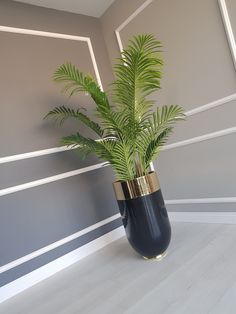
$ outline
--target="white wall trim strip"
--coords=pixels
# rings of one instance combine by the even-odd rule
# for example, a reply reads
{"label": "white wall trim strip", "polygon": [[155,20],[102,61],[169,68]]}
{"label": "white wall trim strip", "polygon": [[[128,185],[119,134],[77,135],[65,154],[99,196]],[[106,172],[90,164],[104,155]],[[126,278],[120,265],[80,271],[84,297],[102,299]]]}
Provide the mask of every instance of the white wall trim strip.
{"label": "white wall trim strip", "polygon": [[[112,216],[97,223],[90,226],[71,235],[57,241],[51,244],[33,252],[0,267],[0,273],[2,273],[20,265],[35,258],[56,248],[69,242],[74,240],[79,237],[100,227],[117,219],[120,217],[120,214],[116,214]],[[165,203],[166,205],[191,204],[205,204],[228,203],[236,203],[236,197],[223,197],[219,198],[206,198],[190,199],[186,199],[166,200]],[[176,216],[180,213],[175,213]],[[190,213],[186,213],[187,216]],[[201,215],[204,213],[200,213]],[[172,215],[172,213],[169,214]],[[236,218],[236,212],[235,215]]]}
{"label": "white wall trim strip", "polygon": [[26,255],[0,267],[0,274],[11,269],[20,265],[39,256],[48,252],[56,248],[74,240],[94,230],[119,218],[121,214],[116,214],[104,220],[103,220],[96,223],[73,234],[55,242],[51,244]]}
{"label": "white wall trim strip", "polygon": [[45,37],[55,38],[71,40],[78,41],[82,41],[87,42],[89,41],[89,37],[85,37],[81,36],[58,33],[43,31],[28,29],[11,27],[7,26],[0,25],[0,31],[5,32],[12,33],[29,35]]}
{"label": "white wall trim strip", "polygon": [[187,199],[180,199],[166,200],[165,203],[166,205],[170,205],[187,204],[221,204],[232,203],[236,203],[236,197],[219,197],[217,198],[205,198]]}
{"label": "white wall trim strip", "polygon": [[89,39],[88,41],[87,41],[90,54],[92,61],[93,66],[94,68],[95,74],[97,81],[98,85],[99,85],[101,90],[103,91],[103,86],[101,80],[100,74],[99,73],[97,64],[95,56],[92,45],[90,38]]}
{"label": "white wall trim strip", "polygon": [[119,48],[119,49],[122,53],[123,49],[123,45],[121,40],[120,33],[117,31],[115,31],[116,36]]}
{"label": "white wall trim strip", "polygon": [[226,33],[228,40],[231,52],[233,61],[236,70],[236,44],[234,34],[233,32],[231,23],[227,8],[226,1],[224,0],[218,0],[219,5],[223,21],[225,28]]}
{"label": "white wall trim strip", "polygon": [[236,93],[233,94],[222,98],[221,98],[215,101],[209,103],[205,105],[200,106],[193,109],[185,112],[185,115],[188,116],[192,116],[199,113],[206,111],[210,109],[212,109],[219,106],[224,105],[232,101],[236,100]]}
{"label": "white wall trim strip", "polygon": [[[30,158],[53,154],[55,153],[62,152],[74,149],[77,149],[66,146],[60,146],[62,147],[57,147],[40,150],[24,153],[12,155],[10,156],[0,157],[0,164],[18,161]],[[185,112],[186,117],[187,116],[191,116],[196,114],[216,107],[230,102],[236,100],[236,94],[232,94],[232,95],[227,96],[207,104]]]}
{"label": "white wall trim strip", "polygon": [[95,252],[116,240],[120,238],[125,234],[123,227],[119,227],[108,233],[92,241],[69,253],[41,267],[19,278],[0,288],[0,303],[35,285],[45,279],[46,279],[60,271],[77,262],[83,258]]}
{"label": "white wall trim strip", "polygon": [[43,156],[65,151],[72,150],[72,148],[68,146],[60,146],[62,147],[58,147],[40,150],[24,153],[8,156],[4,157],[0,157],[0,164],[17,161],[26,159],[31,158]]}
{"label": "white wall trim strip", "polygon": [[[13,33],[38,36],[54,38],[71,40],[82,41],[87,43],[95,74],[97,81],[103,91],[103,88],[96,60],[91,41],[89,37],[85,37],[66,34],[49,32],[20,28],[11,27],[7,26],[0,26],[0,31]],[[20,160],[41,156],[56,153],[74,149],[70,147],[64,146],[63,147],[59,147],[46,149],[42,150],[9,156],[4,157],[0,157],[0,164]]]}
{"label": "white wall trim strip", "polygon": [[29,35],[37,36],[54,38],[59,39],[64,39],[69,40],[86,42],[88,45],[88,50],[89,48],[90,55],[94,69],[96,78],[98,83],[102,90],[103,90],[103,88],[100,75],[99,73],[97,64],[94,52],[92,46],[91,39],[88,37],[66,34],[43,31],[28,29],[11,27],[7,26],[0,25],[0,31],[4,32]]}
{"label": "white wall trim strip", "polygon": [[52,176],[37,180],[14,186],[3,189],[0,190],[0,196],[2,196],[10,194],[28,189],[35,187],[53,182],[64,179],[74,176],[91,171],[105,167],[109,165],[108,163],[101,163],[71,171]]}
{"label": "white wall trim strip", "polygon": [[[67,178],[87,172],[99,169],[109,165],[108,163],[104,162],[98,164],[67,172],[37,180],[14,186],[6,188],[0,190],[0,197],[6,195],[10,194],[35,187]],[[208,140],[231,134],[236,133],[236,126],[231,128],[225,129],[211,133],[192,138],[167,145],[162,148],[163,151],[171,149],[197,143]]]}
{"label": "white wall trim strip", "polygon": [[191,138],[189,139],[177,142],[164,146],[162,150],[167,150],[171,149],[188,145],[197,143],[208,140],[231,134],[236,133],[236,127],[233,127],[229,128],[214,132]]}
{"label": "white wall trim strip", "polygon": [[[226,129],[211,133],[189,139],[170,144],[163,147],[163,150],[167,150],[196,143],[218,137],[234,133],[236,128],[235,127]],[[235,65],[236,67],[236,45],[231,25],[226,5],[225,0],[218,0],[220,5],[224,22],[226,27],[226,31],[229,39],[234,59]],[[196,114],[216,107],[227,103],[231,101],[236,100],[236,94],[230,95],[204,105],[185,112],[185,116],[191,116]],[[147,0],[116,29],[115,32],[117,39],[120,51],[124,50],[123,49],[122,41],[120,35],[120,31],[141,12],[151,3],[154,1],[152,0]]]}
{"label": "white wall trim strip", "polygon": [[236,212],[168,212],[171,221],[174,222],[179,222],[198,223],[208,223],[229,224],[236,224]]}
{"label": "white wall trim strip", "polygon": [[121,53],[123,49],[123,46],[120,35],[120,31],[127,25],[139,14],[151,3],[154,1],[152,0],[147,0],[139,7],[123,22],[115,31],[116,36],[118,44],[120,51]]}
{"label": "white wall trim strip", "polygon": [[[121,237],[125,236],[124,228],[121,226],[106,234],[57,259],[25,275],[0,288],[0,303],[12,297],[42,281],[50,277],[60,271],[72,265],[87,256],[97,251],[116,240],[120,239]],[[236,213],[234,212],[168,212],[171,222],[201,223],[205,223],[236,224]]]}

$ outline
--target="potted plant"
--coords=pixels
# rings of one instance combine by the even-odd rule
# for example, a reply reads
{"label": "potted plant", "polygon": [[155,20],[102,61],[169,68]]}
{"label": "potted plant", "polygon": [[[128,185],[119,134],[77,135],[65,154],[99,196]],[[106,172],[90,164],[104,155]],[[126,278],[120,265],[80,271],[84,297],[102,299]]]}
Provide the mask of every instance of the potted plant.
{"label": "potted plant", "polygon": [[160,54],[161,45],[152,34],[137,35],[131,39],[114,66],[115,80],[112,85],[112,106],[107,94],[103,92],[94,79],[89,75],[85,75],[69,62],[60,66],[54,74],[54,81],[64,84],[64,92],[68,92],[70,96],[82,92],[89,94],[96,104],[95,111],[99,122],[94,121],[79,109],[74,109],[64,106],[56,107],[46,115],[60,123],[69,118],[75,118],[95,132],[99,139],[95,140],[78,133],[62,138],[62,144],[76,147],[85,157],[90,153],[94,153],[100,158],[107,161],[114,170],[116,180],[113,184],[116,196],[127,237],[132,247],[146,259],[155,258],[159,259],[163,256],[169,244],[171,236],[171,229],[156,172],[150,170],[150,164],[159,155],[161,148],[165,143],[176,122],[184,118],[183,109],[178,105],[165,106],[154,108],[154,101],[148,96],[160,88],[161,71],[163,63]]}

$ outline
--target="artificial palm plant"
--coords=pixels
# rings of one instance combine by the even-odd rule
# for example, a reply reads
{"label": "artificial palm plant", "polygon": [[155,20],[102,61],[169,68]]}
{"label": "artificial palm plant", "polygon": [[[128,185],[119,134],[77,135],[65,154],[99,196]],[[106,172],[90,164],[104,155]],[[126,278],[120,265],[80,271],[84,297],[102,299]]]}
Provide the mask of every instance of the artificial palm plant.
{"label": "artificial palm plant", "polygon": [[116,78],[112,85],[112,105],[107,95],[90,75],[85,75],[70,63],[66,63],[59,67],[54,74],[54,81],[64,84],[63,92],[68,92],[70,96],[82,92],[88,93],[95,102],[95,111],[98,118],[98,122],[93,121],[79,108],[75,110],[65,106],[60,106],[49,112],[46,117],[50,117],[62,124],[67,118],[74,118],[94,131],[97,135],[97,141],[78,133],[62,138],[62,144],[77,147],[85,156],[90,153],[94,153],[100,158],[108,162],[114,170],[117,180],[126,181],[145,175],[149,172],[149,165],[158,155],[168,136],[171,132],[176,121],[184,118],[182,107],[175,105],[154,108],[154,101],[150,99],[149,95],[160,88],[160,81],[162,74],[162,67],[163,63],[160,54],[161,44],[150,34],[134,36],[129,42],[127,48],[123,51],[114,68]]}

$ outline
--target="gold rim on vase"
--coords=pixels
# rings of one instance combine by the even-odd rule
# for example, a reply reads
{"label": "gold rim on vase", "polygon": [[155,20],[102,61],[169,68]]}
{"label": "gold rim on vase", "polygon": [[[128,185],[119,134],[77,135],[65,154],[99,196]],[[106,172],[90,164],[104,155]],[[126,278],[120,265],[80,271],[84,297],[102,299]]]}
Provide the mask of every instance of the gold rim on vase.
{"label": "gold rim on vase", "polygon": [[113,183],[113,185],[117,200],[125,200],[132,199],[148,195],[157,191],[160,189],[160,186],[156,172],[153,171],[146,175],[136,178],[132,180],[124,181],[117,181]]}

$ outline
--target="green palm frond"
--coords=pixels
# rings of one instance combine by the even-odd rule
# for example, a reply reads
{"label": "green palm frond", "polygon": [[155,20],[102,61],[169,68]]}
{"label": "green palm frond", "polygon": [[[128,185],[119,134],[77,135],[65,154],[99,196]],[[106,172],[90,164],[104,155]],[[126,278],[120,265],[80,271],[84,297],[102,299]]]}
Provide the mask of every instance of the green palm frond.
{"label": "green palm frond", "polygon": [[172,127],[168,127],[157,136],[157,137],[150,141],[150,139],[144,157],[144,164],[145,170],[147,170],[151,162],[155,159],[156,159],[160,152],[162,147],[163,147],[167,140],[169,136],[173,129]]}
{"label": "green palm frond", "polygon": [[105,115],[111,111],[111,108],[109,104],[108,98],[105,92],[103,92],[99,86],[95,81],[91,75],[85,75],[81,72],[73,65],[70,63],[65,63],[58,68],[55,72],[53,77],[55,82],[61,82],[66,84],[62,90],[64,92],[69,92],[70,97],[71,96],[76,93],[84,92],[88,93],[97,105],[97,110],[105,119]]}
{"label": "green palm frond", "polygon": [[108,99],[106,95],[95,81],[91,75],[85,75],[76,68],[75,66],[68,62],[60,66],[55,72],[53,76],[54,81],[57,82],[63,83],[65,84],[61,92],[68,92],[70,96],[76,93],[85,92],[89,94],[95,102],[96,104],[101,105],[105,107],[109,107]]}
{"label": "green palm frond", "polygon": [[126,107],[129,111],[130,124],[135,129],[142,119],[144,115],[146,116],[154,102],[146,99],[146,97],[154,91],[160,88],[160,84],[162,61],[160,58],[159,53],[161,45],[152,35],[141,35],[133,38],[129,45],[122,53],[122,57],[120,58],[115,66],[116,79],[114,83],[114,95],[113,97],[116,104],[121,108]]}
{"label": "green palm frond", "polygon": [[163,106],[153,110],[155,102],[149,97],[151,93],[160,89],[163,62],[160,56],[161,44],[153,35],[146,34],[135,36],[130,40],[128,46],[123,51],[114,68],[116,77],[112,86],[113,106],[111,106],[107,95],[100,87],[91,75],[85,75],[69,62],[60,66],[54,74],[54,81],[64,84],[63,91],[71,96],[82,92],[89,94],[95,103],[95,113],[99,119],[99,123],[91,120],[85,113],[81,112],[81,108],[73,109],[64,106],[60,106],[49,112],[47,116],[62,124],[67,118],[76,118],[99,135],[99,139],[95,140],[85,137],[78,133],[63,138],[62,143],[76,148],[86,156],[90,153],[94,153],[100,158],[109,162],[115,173],[117,180],[129,180],[147,173],[151,162],[157,157],[173,129],[175,123],[184,118],[183,109],[179,106]]}
{"label": "green palm frond", "polygon": [[68,62],[58,67],[53,76],[53,78],[55,82],[64,83],[64,88],[63,86],[62,92],[68,92],[71,97],[74,93],[86,92],[91,95],[95,102],[100,102],[99,103],[103,102],[106,98],[105,94],[100,88],[91,75],[85,75],[69,62]]}
{"label": "green palm frond", "polygon": [[85,125],[91,129],[101,137],[103,136],[103,131],[99,125],[99,124],[93,121],[86,115],[81,112],[82,109],[84,109],[84,108],[80,108],[76,110],[65,106],[64,105],[62,106],[56,107],[48,113],[45,117],[46,118],[51,118],[53,119],[61,125],[68,119],[70,118],[74,118],[79,120],[80,121]]}
{"label": "green palm frond", "polygon": [[128,140],[126,140],[117,142],[113,148],[113,157],[111,161],[111,164],[115,172],[116,178],[117,180],[121,180],[124,181],[134,177],[135,176],[134,159],[133,154],[134,156],[134,152]]}
{"label": "green palm frond", "polygon": [[156,111],[151,116],[146,124],[144,129],[140,131],[137,140],[137,145],[140,156],[140,161],[145,173],[149,166],[149,165],[158,155],[162,146],[164,145],[168,137],[171,132],[176,121],[181,120],[184,118],[183,110],[180,106],[173,105],[169,106],[158,107]]}
{"label": "green palm frond", "polygon": [[55,82],[65,83],[65,87],[61,90],[64,92],[68,92],[71,97],[73,94],[83,92],[88,93],[96,104],[96,110],[97,114],[102,121],[103,126],[106,128],[114,128],[117,133],[122,133],[122,126],[117,122],[115,118],[107,96],[105,92],[103,92],[99,86],[93,78],[89,75],[85,75],[81,72],[73,65],[70,63],[65,63],[58,68],[55,72],[53,77]]}
{"label": "green palm frond", "polygon": [[183,108],[177,105],[172,105],[168,106],[164,105],[166,106],[158,107],[156,110],[152,115],[152,119],[149,120],[149,122],[148,126],[155,130],[159,127],[169,125],[175,123],[180,120],[183,120],[185,116],[184,113]]}
{"label": "green palm frond", "polygon": [[[101,141],[97,141],[83,136],[79,133],[78,133],[65,137],[63,137],[61,141],[63,145],[67,145],[76,148],[80,151],[85,155],[86,155],[90,153],[96,153],[99,158],[104,159],[110,162],[112,159],[111,149],[108,147],[108,143],[105,144]],[[106,142],[106,140],[103,141]]]}

